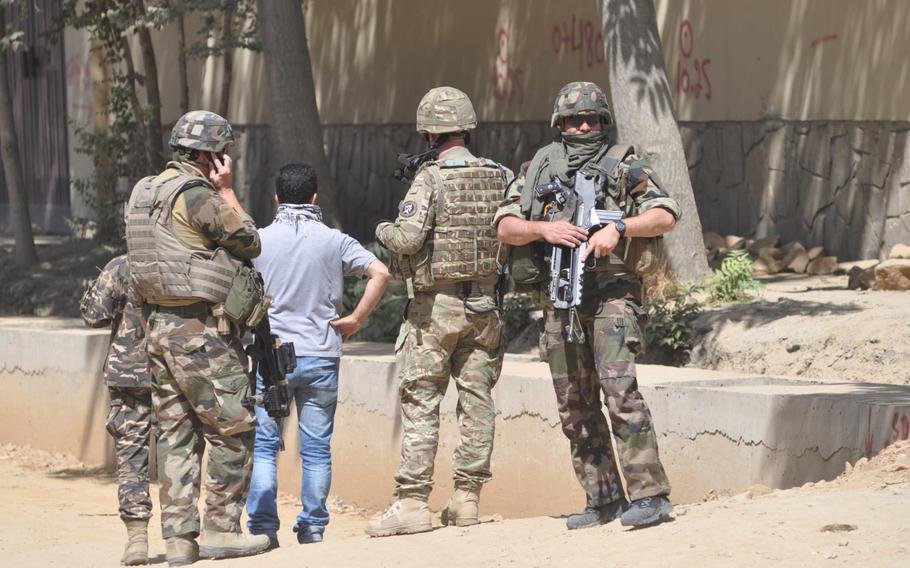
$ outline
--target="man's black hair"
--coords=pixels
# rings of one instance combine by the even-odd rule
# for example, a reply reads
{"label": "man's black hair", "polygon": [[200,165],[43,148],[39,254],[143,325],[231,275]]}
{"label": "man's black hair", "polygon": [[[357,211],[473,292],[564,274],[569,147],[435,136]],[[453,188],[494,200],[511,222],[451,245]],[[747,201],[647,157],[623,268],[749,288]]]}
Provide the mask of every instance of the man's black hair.
{"label": "man's black hair", "polygon": [[317,177],[315,169],[310,165],[299,163],[282,166],[275,179],[276,192],[279,203],[298,204],[308,204],[312,197],[317,191]]}

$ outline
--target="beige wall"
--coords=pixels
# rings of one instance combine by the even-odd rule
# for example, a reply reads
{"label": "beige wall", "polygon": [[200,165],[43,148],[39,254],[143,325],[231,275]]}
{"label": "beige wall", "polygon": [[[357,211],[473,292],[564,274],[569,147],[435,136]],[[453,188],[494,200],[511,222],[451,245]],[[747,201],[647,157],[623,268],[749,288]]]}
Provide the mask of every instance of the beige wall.
{"label": "beige wall", "polygon": [[[462,0],[458,3],[420,0],[310,0],[306,4],[309,40],[323,122],[327,124],[375,124],[412,122],[417,101],[428,88],[444,83],[460,87],[473,98],[482,121],[540,121],[548,119],[553,96],[561,85],[572,80],[591,80],[606,85],[608,78],[596,0],[503,0]],[[910,68],[904,55],[910,50],[910,2],[893,0],[655,0],[667,71],[681,121],[754,120],[769,116],[801,120],[907,120],[910,116]],[[260,55],[243,50],[236,52],[229,120],[237,124],[264,124],[268,122],[264,69]],[[166,123],[178,117],[176,36],[172,27],[155,34]],[[191,106],[214,108],[219,98],[221,61],[190,60]],[[74,37],[67,40],[68,57],[86,58]],[[71,100],[82,101],[85,85],[70,81]]]}
{"label": "beige wall", "polygon": [[[668,75],[682,121],[755,120],[767,116],[799,120],[910,120],[910,69],[906,55],[910,46],[910,3],[900,0],[656,0]],[[686,81],[687,74],[690,88],[683,93]]]}

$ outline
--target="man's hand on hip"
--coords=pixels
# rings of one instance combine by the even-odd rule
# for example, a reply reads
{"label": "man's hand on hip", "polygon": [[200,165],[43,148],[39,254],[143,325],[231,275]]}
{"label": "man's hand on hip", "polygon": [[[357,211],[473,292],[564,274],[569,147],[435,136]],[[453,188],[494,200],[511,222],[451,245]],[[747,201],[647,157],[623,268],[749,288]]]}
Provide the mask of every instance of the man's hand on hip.
{"label": "man's hand on hip", "polygon": [[332,321],[331,320],[330,325],[341,332],[344,341],[346,341],[362,327],[362,322],[352,314]]}

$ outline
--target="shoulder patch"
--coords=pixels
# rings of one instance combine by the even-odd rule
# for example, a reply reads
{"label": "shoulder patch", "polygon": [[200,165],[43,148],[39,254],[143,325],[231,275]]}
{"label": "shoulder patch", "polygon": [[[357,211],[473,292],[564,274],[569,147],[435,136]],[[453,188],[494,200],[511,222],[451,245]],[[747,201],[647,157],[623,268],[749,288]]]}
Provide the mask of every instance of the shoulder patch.
{"label": "shoulder patch", "polygon": [[402,217],[411,217],[416,213],[417,209],[416,203],[412,201],[405,201],[400,205],[399,212]]}

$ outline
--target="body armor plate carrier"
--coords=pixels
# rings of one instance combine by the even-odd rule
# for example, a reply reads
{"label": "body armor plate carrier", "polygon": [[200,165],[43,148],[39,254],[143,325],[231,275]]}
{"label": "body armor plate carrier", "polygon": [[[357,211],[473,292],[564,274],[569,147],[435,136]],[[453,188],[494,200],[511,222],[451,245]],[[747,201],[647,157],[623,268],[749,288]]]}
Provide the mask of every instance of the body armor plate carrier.
{"label": "body armor plate carrier", "polygon": [[132,191],[127,210],[127,237],[131,282],[145,301],[153,304],[165,301],[196,299],[219,304],[227,298],[234,277],[243,263],[221,247],[213,250],[190,248],[179,239],[173,230],[172,217],[174,203],[183,191],[200,185],[209,187],[204,180],[184,175],[179,175],[155,185],[153,176],[139,181]]}

